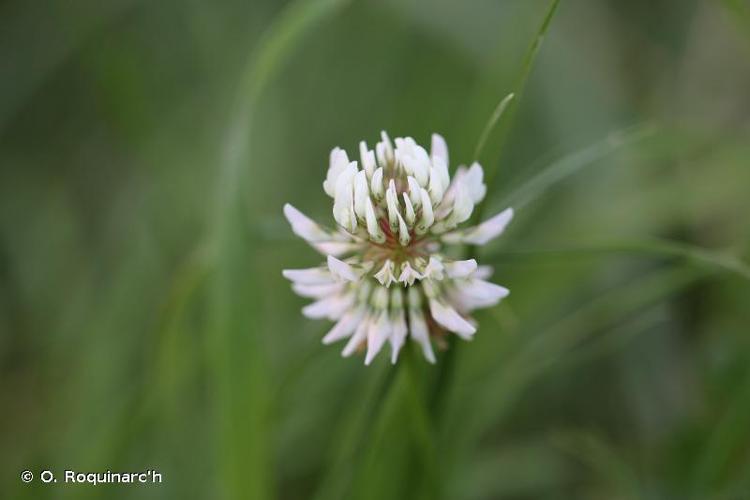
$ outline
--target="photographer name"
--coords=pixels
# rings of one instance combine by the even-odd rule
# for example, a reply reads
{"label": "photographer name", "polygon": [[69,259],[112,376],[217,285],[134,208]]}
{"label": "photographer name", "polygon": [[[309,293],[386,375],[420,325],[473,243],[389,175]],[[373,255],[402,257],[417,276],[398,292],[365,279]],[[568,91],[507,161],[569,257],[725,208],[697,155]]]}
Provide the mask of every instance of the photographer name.
{"label": "photographer name", "polygon": [[111,484],[112,483],[146,483],[153,484],[162,482],[162,474],[158,472],[151,470],[140,472],[113,472],[109,470],[105,472],[79,472],[68,470],[64,471],[64,479],[65,483]]}

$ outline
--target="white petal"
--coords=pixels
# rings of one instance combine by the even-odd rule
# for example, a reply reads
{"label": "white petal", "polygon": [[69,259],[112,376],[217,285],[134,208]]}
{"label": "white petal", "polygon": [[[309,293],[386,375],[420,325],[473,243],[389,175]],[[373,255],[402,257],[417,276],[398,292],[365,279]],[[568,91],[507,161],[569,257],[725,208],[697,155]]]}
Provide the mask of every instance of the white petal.
{"label": "white petal", "polygon": [[452,278],[465,278],[473,274],[477,269],[477,263],[475,259],[469,259],[471,260],[456,261],[448,263],[445,266],[448,276]]}
{"label": "white petal", "polygon": [[350,336],[354,332],[364,313],[364,308],[359,308],[354,311],[345,314],[336,324],[324,337],[322,340],[323,344],[327,345]]}
{"label": "white petal", "polygon": [[421,188],[415,178],[411,176],[408,176],[407,179],[409,195],[411,201],[414,208],[418,208],[421,203]]}
{"label": "white petal", "polygon": [[353,197],[350,193],[341,197],[334,203],[333,212],[334,218],[341,227],[352,233],[356,231],[357,222],[353,206]]}
{"label": "white petal", "polygon": [[445,139],[440,135],[436,133],[433,133],[431,139],[431,156],[433,164],[437,158],[442,161],[445,166],[449,165],[448,148]]}
{"label": "white petal", "polygon": [[479,266],[474,276],[476,279],[480,279],[485,280],[490,278],[493,274],[494,270],[491,266],[485,265],[483,266]]}
{"label": "white petal", "polygon": [[431,160],[430,156],[424,148],[416,143],[413,138],[408,138],[410,142],[411,146],[411,152],[412,156],[428,170],[431,165]]}
{"label": "white petal", "polygon": [[464,184],[471,199],[474,204],[478,204],[484,197],[486,193],[486,187],[483,181],[483,171],[481,166],[475,161],[468,170],[464,179]]}
{"label": "white petal", "polygon": [[412,156],[408,156],[403,159],[404,165],[409,165],[412,174],[421,187],[427,187],[429,183],[430,164],[426,162],[423,162]]}
{"label": "white petal", "polygon": [[381,130],[381,141],[376,144],[376,155],[380,166],[384,167],[393,162],[394,158],[394,153],[393,146],[386,132]]}
{"label": "white petal", "polygon": [[299,283],[293,283],[292,287],[293,291],[302,297],[320,299],[341,292],[345,285],[342,283],[333,283],[312,285]]}
{"label": "white petal", "polygon": [[466,174],[467,170],[465,166],[459,166],[448,186],[443,196],[442,203],[435,209],[435,216],[436,220],[443,220],[450,212],[452,210],[455,199],[458,186],[461,185]]}
{"label": "white petal", "polygon": [[368,179],[371,178],[376,168],[376,164],[374,151],[368,149],[365,141],[360,141],[360,157],[361,165],[365,172]]}
{"label": "white petal", "polygon": [[350,308],[354,301],[354,294],[348,292],[347,294],[330,296],[307,305],[302,310],[303,315],[311,319],[320,319],[327,318],[332,320],[336,320],[341,317],[348,308]]}
{"label": "white petal", "polygon": [[320,226],[290,204],[286,203],[284,207],[283,211],[292,228],[294,233],[309,242],[327,241],[332,239],[332,235],[321,228]]}
{"label": "white petal", "polygon": [[495,305],[501,300],[509,295],[510,291],[506,288],[487,281],[476,279],[472,279],[467,282],[461,283],[457,287],[460,295],[461,301],[470,307],[471,309],[483,307],[489,307]]}
{"label": "white petal", "polygon": [[432,167],[430,171],[429,186],[429,191],[431,202],[435,205],[439,204],[443,197],[447,185],[443,185],[443,182],[440,174],[436,168]]}
{"label": "white petal", "polygon": [[448,243],[467,243],[477,245],[483,245],[502,234],[513,218],[514,212],[512,208],[508,208],[477,226],[463,231],[443,235],[442,240]]}
{"label": "white petal", "polygon": [[435,299],[429,299],[429,305],[431,314],[435,321],[448,330],[453,332],[465,339],[470,339],[477,329],[473,326],[461,316],[450,306],[442,303]]}
{"label": "white petal", "polygon": [[404,220],[401,215],[397,212],[398,221],[399,225],[399,241],[402,246],[406,246],[409,244],[411,237],[409,233],[409,230]]}
{"label": "white petal", "polygon": [[397,193],[395,187],[395,183],[392,178],[389,183],[389,187],[386,193],[386,197],[388,216],[390,225],[392,230],[395,230],[398,226],[398,217],[399,213]]}
{"label": "white petal", "polygon": [[335,220],[344,228],[353,233],[356,231],[357,223],[354,211],[354,179],[357,173],[357,163],[352,161],[338,177],[336,185],[333,212]]}
{"label": "white petal", "polygon": [[438,259],[431,255],[428,264],[423,273],[425,278],[435,279],[438,280],[442,280],[444,277],[443,273],[444,267],[443,263]]}
{"label": "white petal", "polygon": [[372,203],[369,197],[366,201],[366,224],[368,233],[373,240],[379,243],[383,243],[386,239],[384,234],[378,223]]}
{"label": "white petal", "polygon": [[381,268],[374,276],[383,286],[388,287],[394,282],[396,281],[396,279],[393,272],[394,268],[394,262],[387,258],[385,262]]}
{"label": "white petal", "polygon": [[376,169],[372,176],[371,183],[371,191],[374,197],[378,200],[382,199],[385,193],[385,189],[383,183],[383,167],[378,167],[380,168]]}
{"label": "white petal", "polygon": [[282,273],[284,277],[293,282],[305,285],[318,285],[334,283],[336,278],[327,270],[322,268],[310,268],[308,269],[283,270]]}
{"label": "white petal", "polygon": [[483,245],[503,233],[505,229],[514,216],[514,212],[512,208],[507,209],[477,226],[475,231],[467,233],[465,240],[468,243]]}
{"label": "white petal", "polygon": [[359,346],[366,340],[370,324],[373,320],[368,314],[357,326],[357,327],[349,341],[345,346],[342,352],[342,356],[347,357],[354,353]]}
{"label": "white petal", "polygon": [[413,226],[416,220],[416,215],[413,206],[409,197],[406,192],[402,193],[404,201],[405,209],[405,219],[407,223],[410,227]]}
{"label": "white petal", "polygon": [[387,310],[389,301],[389,295],[387,289],[383,287],[376,287],[370,299],[370,302],[373,307],[378,310]]}
{"label": "white petal", "polygon": [[311,243],[311,245],[320,253],[324,255],[331,255],[338,257],[346,253],[351,252],[357,248],[357,244],[349,242],[332,241],[328,242]]}
{"label": "white petal", "polygon": [[410,286],[414,284],[417,279],[421,279],[424,277],[422,275],[412,268],[409,262],[405,262],[402,266],[402,272],[398,279],[398,281],[406,285]]}
{"label": "white petal", "polygon": [[428,329],[421,309],[417,308],[411,308],[409,311],[410,332],[411,338],[421,346],[424,357],[431,363],[435,364],[436,360],[430,341]]}
{"label": "white petal", "polygon": [[342,171],[336,180],[335,189],[335,198],[338,198],[345,192],[353,191],[354,179],[358,171],[357,162],[350,162]]}
{"label": "white petal", "polygon": [[382,311],[375,322],[371,323],[367,336],[367,351],[365,359],[365,365],[369,365],[381,349],[385,342],[391,336],[391,326],[388,320],[388,315],[387,311]]}
{"label": "white petal", "polygon": [[390,154],[390,157],[392,161],[393,155],[393,146],[391,141],[386,131],[382,130],[381,133],[381,141],[386,147],[386,152]]}
{"label": "white petal", "polygon": [[349,162],[346,152],[340,148],[336,147],[330,152],[329,167],[326,179],[323,184],[324,190],[329,196],[334,197],[337,179],[347,166]]}
{"label": "white petal", "polygon": [[355,282],[360,281],[361,273],[356,271],[352,266],[332,256],[328,256],[327,263],[331,274],[342,279],[348,281]]}
{"label": "white petal", "polygon": [[450,185],[450,177],[447,164],[443,162],[444,161],[438,158],[433,160],[433,166],[437,171],[441,179],[444,189],[447,190]]}
{"label": "white petal", "polygon": [[366,172],[364,171],[358,171],[355,177],[354,184],[354,210],[357,216],[361,219],[365,219],[366,215],[366,201],[369,197],[369,190]]}
{"label": "white petal", "polygon": [[395,364],[398,358],[398,354],[404,343],[408,330],[406,322],[404,310],[400,308],[391,319],[391,335],[389,340],[391,345],[391,360],[392,364]]}
{"label": "white petal", "polygon": [[459,183],[457,187],[455,200],[453,205],[453,209],[449,218],[451,225],[459,224],[467,220],[471,215],[474,205],[468,190],[464,183]]}
{"label": "white petal", "polygon": [[434,222],[434,216],[431,201],[427,192],[425,189],[421,188],[420,193],[422,210],[422,214],[419,222],[415,230],[416,234],[424,234]]}

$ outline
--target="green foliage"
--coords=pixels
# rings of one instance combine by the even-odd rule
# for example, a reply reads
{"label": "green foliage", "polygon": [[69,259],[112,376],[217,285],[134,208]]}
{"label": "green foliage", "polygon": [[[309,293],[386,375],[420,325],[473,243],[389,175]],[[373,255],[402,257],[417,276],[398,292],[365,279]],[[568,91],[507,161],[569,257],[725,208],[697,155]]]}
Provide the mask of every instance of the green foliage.
{"label": "green foliage", "polygon": [[[743,499],[750,489],[750,224],[750,140],[746,90],[750,83],[747,4],[741,0],[564,2],[541,0],[488,2],[337,0],[186,2],[122,1],[40,5],[13,0],[0,7],[0,458],[2,498],[505,499]],[[434,130],[448,139],[452,168],[477,158],[487,169],[486,217],[511,204],[517,217],[501,240],[471,253],[496,268],[493,279],[513,291],[502,305],[478,314],[479,330],[473,342],[452,341],[433,367],[408,345],[395,368],[383,357],[367,368],[319,342],[329,325],[304,319],[280,269],[315,265],[320,257],[292,235],[280,211],[287,201],[328,224],[331,204],[321,189],[330,149],[338,144],[353,153],[360,138],[372,144],[381,128],[425,142]],[[21,483],[23,470],[160,471],[163,484],[126,487]]]}

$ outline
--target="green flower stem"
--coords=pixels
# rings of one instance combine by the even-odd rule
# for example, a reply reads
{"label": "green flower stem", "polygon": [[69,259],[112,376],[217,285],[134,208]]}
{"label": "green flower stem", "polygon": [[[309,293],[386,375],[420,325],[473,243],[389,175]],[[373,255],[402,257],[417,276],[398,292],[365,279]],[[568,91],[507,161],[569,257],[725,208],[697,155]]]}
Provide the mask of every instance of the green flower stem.
{"label": "green flower stem", "polygon": [[373,441],[373,434],[384,427],[384,421],[387,413],[384,408],[392,397],[393,390],[401,364],[394,366],[387,366],[384,372],[375,377],[372,388],[368,391],[370,395],[366,404],[354,407],[344,419],[343,430],[338,448],[334,453],[331,463],[313,498],[319,500],[347,499],[351,497],[351,491],[352,485],[361,474],[363,466],[366,461],[367,444]]}
{"label": "green flower stem", "polygon": [[408,406],[415,443],[419,460],[418,474],[414,475],[417,479],[416,490],[409,498],[423,498],[432,500],[439,497],[441,489],[440,478],[438,472],[437,453],[435,439],[435,427],[434,416],[439,414],[429,411],[425,397],[424,374],[420,370],[418,365],[420,361],[413,349],[406,349],[403,361],[405,365],[404,377],[406,389],[405,402]]}
{"label": "green flower stem", "polygon": [[[529,76],[533,68],[542,43],[557,10],[559,0],[552,0],[547,10],[544,18],[531,45],[526,53],[521,70],[512,93],[503,99],[492,114],[482,133],[475,152],[475,160],[480,156],[487,141],[491,131],[497,124],[499,128],[495,142],[497,150],[502,151],[504,145],[518,105],[521,99]],[[492,163],[487,163],[485,170],[485,181],[488,193],[491,193],[499,162],[499,158]],[[484,204],[477,207],[473,220],[481,220]]]}

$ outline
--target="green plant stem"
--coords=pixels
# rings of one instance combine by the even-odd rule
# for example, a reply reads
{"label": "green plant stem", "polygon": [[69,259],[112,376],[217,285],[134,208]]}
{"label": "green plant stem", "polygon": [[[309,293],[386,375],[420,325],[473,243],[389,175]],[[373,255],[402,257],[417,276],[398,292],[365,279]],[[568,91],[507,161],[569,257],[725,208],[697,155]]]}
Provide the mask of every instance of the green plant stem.
{"label": "green plant stem", "polygon": [[391,396],[401,364],[394,366],[388,366],[377,380],[365,405],[355,407],[343,420],[350,422],[348,429],[342,433],[339,447],[325,476],[318,487],[313,498],[317,500],[323,500],[346,499],[350,498],[350,489],[359,472],[358,466],[363,462],[373,431],[385,427],[382,421],[385,417],[383,409]]}
{"label": "green plant stem", "polygon": [[410,495],[411,498],[422,498],[433,500],[440,496],[440,484],[437,466],[437,457],[435,439],[435,424],[433,418],[437,413],[428,411],[427,403],[425,399],[424,388],[420,371],[417,366],[418,358],[414,349],[404,349],[404,357],[406,384],[407,391],[405,401],[408,405],[414,431],[413,436],[417,446],[420,465],[417,470],[422,473],[416,476],[418,489],[415,495]]}
{"label": "green plant stem", "polygon": [[273,481],[270,427],[272,404],[267,360],[264,356],[263,333],[258,327],[258,316],[263,312],[259,304],[263,296],[245,277],[255,275],[258,263],[251,257],[259,235],[249,232],[242,197],[249,168],[249,146],[257,102],[264,91],[307,32],[344,2],[340,0],[298,0],[287,4],[250,56],[240,76],[234,105],[231,112],[222,152],[216,196],[215,219],[209,241],[216,264],[211,297],[211,325],[207,337],[210,365],[215,385],[218,465],[222,478],[222,494],[228,498],[256,499],[261,500],[273,497]]}
{"label": "green plant stem", "polygon": [[[524,57],[521,72],[511,94],[503,100],[490,118],[480,139],[475,156],[478,157],[485,144],[490,132],[498,123],[498,133],[496,142],[498,150],[502,153],[507,136],[517,108],[521,100],[527,81],[532,70],[543,41],[550,26],[559,5],[559,0],[552,0],[534,39]],[[491,193],[499,165],[501,159],[497,158],[485,168],[485,181],[488,193]],[[484,203],[477,208],[474,220],[481,220]]]}

